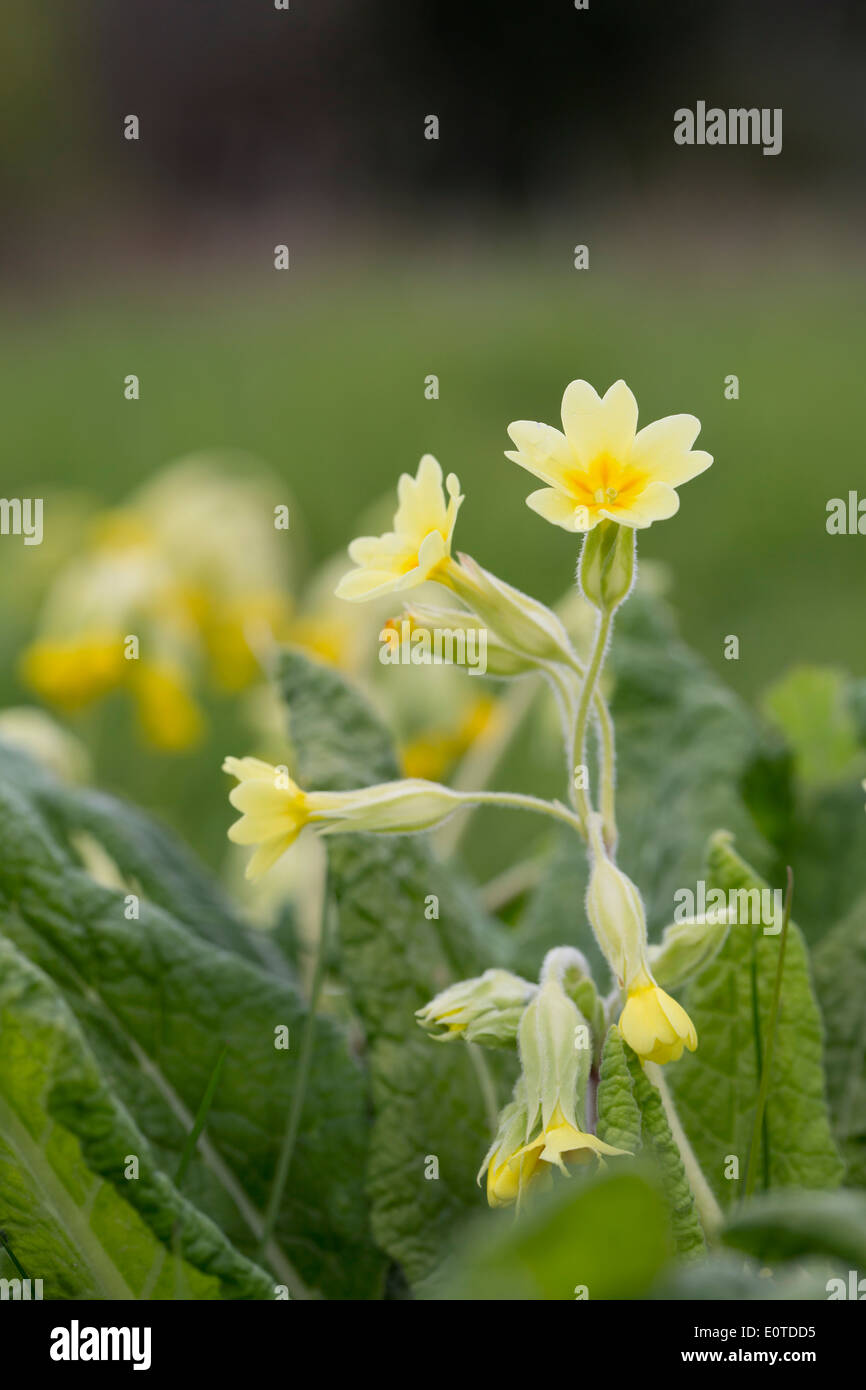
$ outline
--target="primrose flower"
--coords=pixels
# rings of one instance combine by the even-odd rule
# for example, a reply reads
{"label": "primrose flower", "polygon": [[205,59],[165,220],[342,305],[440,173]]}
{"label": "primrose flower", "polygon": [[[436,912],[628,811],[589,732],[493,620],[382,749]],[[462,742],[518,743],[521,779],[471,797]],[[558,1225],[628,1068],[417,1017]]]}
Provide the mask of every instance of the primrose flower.
{"label": "primrose flower", "polygon": [[306,824],[316,823],[322,834],[365,831],[384,833],[408,833],[432,827],[444,821],[465,801],[461,794],[438,784],[417,779],[406,779],[343,792],[303,792],[284,769],[252,757],[226,757],[222,769],[239,780],[228,797],[232,805],[243,814],[230,828],[227,835],[234,843],[258,846],[246,869],[246,878],[255,878],[268,870],[295,841]]}
{"label": "primrose flower", "polygon": [[591,1067],[592,1049],[588,1026],[585,1037],[581,1036],[586,1021],[552,970],[546,975],[524,1010],[517,1033],[522,1072],[512,1103],[501,1114],[498,1132],[483,1163],[479,1177],[486,1171],[488,1202],[496,1207],[521,1198],[528,1184],[538,1184],[551,1177],[554,1168],[567,1175],[567,1163],[583,1163],[624,1153],[582,1128],[582,1111]]}
{"label": "primrose flower", "polygon": [[603,842],[601,816],[592,815],[589,826],[592,866],[586,901],[587,913],[599,944],[620,986],[626,993],[626,1002],[619,1020],[619,1026],[625,1040],[642,1059],[662,1064],[679,1059],[684,1046],[693,1052],[698,1044],[696,1030],[686,1011],[657,984],[649,964],[645,915],[640,895],[635,885],[609,858]]}
{"label": "primrose flower", "polygon": [[697,1048],[697,1035],[693,1024],[685,1009],[656,983],[648,972],[641,972],[630,981],[625,1006],[619,1020],[619,1028],[626,1042],[642,1059],[660,1064],[680,1059],[685,1045],[691,1052]]}
{"label": "primrose flower", "polygon": [[516,1083],[512,1100],[500,1113],[497,1132],[480,1168],[477,1178],[479,1185],[486,1172],[486,1192],[488,1203],[492,1207],[508,1205],[518,1200],[532,1176],[542,1177],[543,1173],[538,1173],[539,1154],[535,1152],[518,1157],[518,1151],[523,1147],[527,1124],[527,1106],[524,1081],[521,1075]]}
{"label": "primrose flower", "polygon": [[563,431],[542,423],[516,420],[507,429],[517,448],[505,455],[548,485],[527,497],[527,505],[548,521],[570,532],[588,532],[605,519],[631,528],[643,528],[675,514],[680,504],[676,488],[704,471],[713,461],[708,453],[691,449],[701,424],[692,414],[667,416],[637,431],[638,404],[623,380],[615,382],[602,398],[587,381],[575,380],[566,387],[561,408]]}
{"label": "primrose flower", "polygon": [[444,492],[442,468],[435,458],[429,454],[422,457],[415,477],[402,473],[398,485],[398,507],[393,520],[394,530],[377,537],[359,537],[349,545],[349,555],[356,567],[342,578],[336,589],[336,596],[353,601],[367,600],[388,592],[412,588],[436,576],[450,556],[451,540],[461,500],[458,478],[452,473],[446,477]]}
{"label": "primrose flower", "polygon": [[593,1134],[584,1132],[565,1118],[560,1107],[556,1107],[547,1124],[533,1141],[517,1151],[511,1162],[534,1157],[533,1172],[538,1162],[557,1167],[562,1173],[567,1174],[566,1163],[587,1163],[597,1157],[622,1155],[626,1152],[603,1141]]}

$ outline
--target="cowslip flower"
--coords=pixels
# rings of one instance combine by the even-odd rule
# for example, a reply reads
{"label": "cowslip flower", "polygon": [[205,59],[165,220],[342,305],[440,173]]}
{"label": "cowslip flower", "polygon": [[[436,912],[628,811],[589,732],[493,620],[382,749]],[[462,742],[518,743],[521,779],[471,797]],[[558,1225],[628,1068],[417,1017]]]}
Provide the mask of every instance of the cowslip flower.
{"label": "cowslip flower", "polygon": [[459,562],[450,555],[456,514],[463,499],[456,476],[449,473],[444,485],[441,467],[431,455],[423,456],[415,477],[403,473],[398,484],[398,508],[394,518],[394,530],[377,537],[359,537],[347,549],[356,567],[342,577],[335,590],[336,596],[353,601],[371,600],[385,594],[412,589],[425,582],[435,581],[455,593],[503,645],[533,665],[540,659],[572,663],[573,657],[568,637],[559,619],[543,604],[498,579],[465,554],[459,554]]}
{"label": "cowslip flower", "polygon": [[[582,1163],[624,1153],[582,1128],[581,1115],[591,1066],[592,1048],[586,1021],[553,972],[543,979],[524,1011],[517,1031],[522,1072],[512,1104],[501,1113],[499,1129],[480,1169],[479,1181],[486,1170],[488,1202],[495,1207],[521,1198],[528,1184],[537,1185],[551,1178],[554,1168],[567,1175],[567,1164]],[[582,1027],[586,1028],[586,1036],[581,1038]]]}
{"label": "cowslip flower", "polygon": [[701,425],[693,415],[681,414],[662,418],[637,431],[638,405],[629,387],[620,379],[601,398],[587,381],[575,380],[565,388],[561,410],[563,431],[539,422],[515,421],[507,429],[516,449],[505,455],[548,485],[526,498],[529,507],[551,523],[571,532],[588,532],[605,520],[641,529],[675,514],[680,504],[676,488],[704,471],[713,461],[709,453],[691,450]]}
{"label": "cowslip flower", "polygon": [[458,982],[442,991],[414,1014],[419,1024],[433,1038],[440,1041],[453,1041],[459,1038],[495,1046],[514,1042],[522,1012],[537,988],[532,983],[505,969],[491,968],[480,976]]}
{"label": "cowslip flower", "polygon": [[398,507],[393,520],[393,530],[378,537],[359,537],[349,545],[349,555],[356,567],[341,579],[336,590],[336,596],[353,601],[365,600],[390,592],[412,588],[436,576],[450,556],[451,541],[458,510],[462,500],[456,475],[451,473],[446,477],[444,493],[442,468],[431,454],[422,456],[416,475],[402,474],[398,484]]}
{"label": "cowslip flower", "polygon": [[246,878],[255,878],[267,871],[296,840],[306,825],[314,823],[321,833],[372,831],[382,833],[408,833],[437,826],[465,802],[462,795],[446,787],[419,779],[406,779],[343,792],[304,792],[288,775],[286,770],[253,757],[226,757],[222,769],[239,780],[228,796],[232,805],[243,814],[229,829],[228,836],[234,843],[258,846],[246,869]]}
{"label": "cowslip flower", "polygon": [[698,1044],[696,1031],[687,1011],[659,986],[649,965],[645,915],[640,895],[635,885],[609,858],[603,841],[601,817],[594,815],[590,817],[589,833],[592,865],[586,900],[587,914],[601,948],[626,998],[618,1025],[626,1042],[642,1059],[661,1064],[679,1059],[685,1046],[693,1052]]}

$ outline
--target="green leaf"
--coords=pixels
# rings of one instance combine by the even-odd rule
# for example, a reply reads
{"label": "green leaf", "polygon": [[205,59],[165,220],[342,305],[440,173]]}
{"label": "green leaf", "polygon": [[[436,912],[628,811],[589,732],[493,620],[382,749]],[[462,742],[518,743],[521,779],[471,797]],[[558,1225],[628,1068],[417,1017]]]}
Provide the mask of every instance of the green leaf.
{"label": "green leaf", "polygon": [[[149,1145],[107,1086],[75,1020],[58,991],[43,974],[0,935],[0,1219],[5,1237],[29,1278],[44,1280],[44,1297],[51,1299],[220,1299],[268,1299],[274,1297],[273,1280],[232,1248],[218,1228],[179,1193],[155,1162]],[[138,1176],[124,1176],[132,1156],[138,1159]]]}
{"label": "green leaf", "polygon": [[51,827],[53,833],[73,857],[77,857],[76,841],[83,833],[94,838],[116,864],[123,878],[135,886],[130,888],[153,903],[170,911],[174,917],[214,944],[236,951],[250,959],[256,958],[242,922],[212,878],[178,840],[176,836],[129,803],[94,790],[66,785],[18,750],[1,744],[0,763],[6,775],[30,796]]}
{"label": "green leaf", "polygon": [[863,790],[858,777],[845,783],[800,796],[795,820],[788,837],[781,845],[781,862],[791,864],[795,873],[798,919],[809,943],[818,943],[832,924],[840,920],[866,891],[866,820]]}
{"label": "green leaf", "polygon": [[[295,1085],[305,1007],[290,985],[239,956],[212,945],[165,910],[142,900],[139,920],[127,919],[123,895],[95,883],[73,858],[26,795],[2,775],[9,771],[0,759],[0,931],[56,982],[77,1018],[112,1088],[120,1095],[166,1171],[176,1172],[186,1138],[223,1046],[227,1054],[205,1130],[184,1180],[184,1192],[214,1219],[243,1253],[257,1255],[262,1222]],[[366,1082],[348,1053],[346,1039],[328,1019],[319,1019],[302,1123],[273,1240],[262,1258],[294,1295],[308,1286],[333,1297],[375,1297],[381,1288],[382,1260],[371,1241],[362,1177],[366,1155]],[[289,1050],[275,1048],[275,1028],[289,1028]]]}
{"label": "green leaf", "polygon": [[624,1042],[618,1028],[612,1026],[605,1040],[597,1098],[599,1136],[606,1141],[634,1155],[641,1155],[651,1160],[659,1172],[662,1190],[669,1208],[675,1250],[684,1257],[692,1259],[705,1252],[706,1242],[692,1191],[658,1091],[646,1075],[636,1055]]}
{"label": "green leaf", "polygon": [[626,1299],[642,1297],[670,1256],[668,1211],[654,1184],[637,1171],[605,1171],[591,1177],[578,1173],[556,1185],[554,1192],[527,1204],[516,1221],[512,1214],[496,1213],[470,1227],[453,1262],[442,1282],[424,1291],[427,1297],[464,1300],[523,1300]]}
{"label": "green leaf", "polygon": [[706,1250],[706,1241],[694,1198],[677,1145],[672,1135],[660,1093],[647,1076],[637,1055],[626,1045],[624,1051],[634,1090],[634,1097],[640,1112],[642,1151],[652,1158],[660,1172],[663,1192],[670,1209],[674,1242],[677,1253],[685,1258],[693,1258]]}
{"label": "green leaf", "polygon": [[846,1182],[866,1187],[866,900],[864,896],[846,918],[828,933],[812,954],[816,990],[823,1014],[825,1033],[827,1086],[835,1133],[846,1165]]}
{"label": "green leaf", "polygon": [[641,1139],[641,1113],[634,1095],[634,1088],[621,1034],[615,1026],[608,1031],[603,1050],[597,1096],[597,1133],[602,1140],[631,1154],[639,1153]]}
{"label": "green leaf", "polygon": [[703,1259],[671,1267],[665,1271],[648,1296],[654,1300],[669,1301],[826,1301],[828,1294],[828,1279],[843,1275],[841,1266],[825,1259],[800,1259],[793,1265],[781,1265],[774,1268],[725,1250],[718,1250]]}
{"label": "green leaf", "polygon": [[[692,984],[684,1001],[698,1032],[698,1049],[668,1068],[680,1115],[709,1182],[723,1206],[738,1197],[738,1184],[725,1176],[732,1157],[738,1160],[740,1178],[745,1175],[760,1076],[758,1056],[763,1054],[778,961],[779,935],[764,934],[763,927],[733,924],[721,951]],[[767,1148],[761,1143],[758,1168],[769,1186],[833,1187],[841,1180],[842,1166],[831,1132],[825,1091],[821,1019],[811,986],[807,954],[801,934],[792,921],[789,928],[782,983],[781,1003],[766,1113]],[[763,889],[768,887],[738,855],[727,832],[717,832],[708,849],[708,886],[728,893],[731,889]]]}
{"label": "green leaf", "polygon": [[[475,1177],[491,1137],[490,1096],[485,1110],[485,1090],[505,1070],[508,1085],[516,1067],[512,1057],[470,1051],[462,1042],[434,1043],[419,1029],[413,1013],[450,982],[502,962],[502,940],[454,874],[444,872],[419,837],[343,835],[329,841],[330,876],[338,905],[342,971],[366,1034],[374,1110],[374,1119],[367,1184],[373,1207],[373,1227],[378,1243],[399,1262],[413,1283],[429,1276],[448,1247],[456,1222],[484,1202]],[[335,673],[290,650],[283,654],[278,678],[290,711],[290,727],[301,783],[315,789],[344,789],[400,776],[389,737],[364,699]],[[501,1085],[497,1097],[500,1104],[508,1091]]]}
{"label": "green leaf", "polygon": [[866,1193],[845,1189],[829,1192],[777,1191],[765,1194],[733,1212],[727,1219],[722,1234],[723,1243],[743,1251],[763,1262],[794,1259],[811,1255],[820,1255],[838,1259],[845,1265],[860,1271],[866,1269]]}
{"label": "green leaf", "polygon": [[862,760],[857,727],[849,702],[850,679],[844,672],[816,666],[799,666],[791,669],[765,693],[763,703],[768,715],[784,734],[793,752],[797,776],[806,787],[822,786],[840,779],[851,773]]}

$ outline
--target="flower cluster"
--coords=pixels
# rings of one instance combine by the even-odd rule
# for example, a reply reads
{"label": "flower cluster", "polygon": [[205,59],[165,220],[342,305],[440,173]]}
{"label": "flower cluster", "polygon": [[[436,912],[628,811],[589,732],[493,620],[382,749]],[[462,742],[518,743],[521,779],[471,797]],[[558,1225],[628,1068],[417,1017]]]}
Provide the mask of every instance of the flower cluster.
{"label": "flower cluster", "polygon": [[[227,759],[224,768],[239,780],[230,800],[243,815],[229,832],[232,840],[258,846],[247,873],[259,874],[275,862],[308,823],[327,833],[363,830],[393,834],[432,828],[467,803],[513,806],[548,814],[570,825],[583,842],[589,868],[585,913],[612,975],[613,991],[602,1001],[583,955],[570,945],[548,953],[537,984],[498,968],[448,987],[417,1013],[417,1021],[435,1040],[517,1048],[520,1076],[482,1167],[491,1205],[519,1201],[529,1184],[539,1186],[570,1166],[620,1154],[592,1131],[598,1058],[607,1028],[615,1024],[643,1063],[670,1064],[698,1046],[695,1029],[686,1011],[659,982],[675,988],[718,947],[725,924],[697,921],[667,931],[660,945],[650,946],[640,890],[617,864],[613,722],[602,692],[601,677],[616,612],[634,586],[637,531],[673,515],[679,507],[678,487],[710,466],[711,456],[691,448],[701,426],[691,415],[674,415],[637,429],[637,404],[627,385],[619,380],[601,398],[585,380],[568,385],[562,400],[562,431],[538,422],[516,421],[507,430],[517,448],[506,455],[546,484],[527,498],[528,507],[558,528],[584,536],[578,571],[579,591],[597,614],[588,660],[580,660],[558,613],[486,570],[469,555],[452,552],[455,524],[463,497],[455,474],[445,477],[433,456],[424,455],[415,476],[401,475],[392,530],[353,541],[348,551],[354,567],[337,584],[337,596],[358,603],[435,584],[451,595],[448,609],[413,600],[406,613],[410,621],[442,622],[452,628],[484,627],[492,654],[489,675],[508,680],[538,674],[552,687],[562,716],[570,806],[516,793],[459,791],[418,778],[344,792],[301,791],[283,770],[249,759]],[[598,794],[570,775],[576,765],[586,769],[589,732],[597,732]]]}
{"label": "flower cluster", "polygon": [[195,689],[205,677],[220,690],[237,691],[249,684],[259,673],[254,648],[257,634],[289,635],[283,556],[265,482],[231,478],[205,458],[191,458],[164,471],[119,509],[96,517],[80,553],[61,570],[45,602],[38,634],[21,659],[24,682],[48,703],[69,713],[80,710],[118,689],[132,696],[146,740],[165,751],[180,751],[197,742],[204,724]]}

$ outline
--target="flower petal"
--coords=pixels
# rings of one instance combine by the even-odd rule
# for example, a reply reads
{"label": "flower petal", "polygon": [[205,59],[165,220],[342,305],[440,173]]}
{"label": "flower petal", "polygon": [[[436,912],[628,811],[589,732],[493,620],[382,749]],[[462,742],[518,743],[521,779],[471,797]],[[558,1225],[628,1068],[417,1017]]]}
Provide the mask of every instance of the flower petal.
{"label": "flower petal", "polygon": [[651,482],[634,498],[627,497],[623,504],[612,503],[609,507],[600,509],[599,516],[637,529],[648,527],[655,521],[670,518],[678,511],[680,503],[678,493],[666,483],[658,482]]}
{"label": "flower petal", "polygon": [[570,532],[591,530],[594,523],[587,508],[576,503],[573,499],[552,488],[544,488],[531,493],[526,499],[527,506],[548,521]]}
{"label": "flower petal", "polygon": [[713,461],[712,456],[702,451],[689,452],[700,430],[700,422],[694,415],[680,414],[662,418],[644,427],[636,436],[629,461],[632,465],[645,471],[655,479],[676,487],[703,472]]}
{"label": "flower petal", "polygon": [[261,876],[289,849],[296,838],[299,830],[289,836],[273,840],[260,845],[251,858],[246,868],[245,875],[246,879],[253,879]]}
{"label": "flower petal", "polygon": [[405,585],[405,576],[385,571],[377,571],[358,568],[349,572],[341,578],[335,590],[335,596],[350,601],[359,601],[399,589]]}
{"label": "flower petal", "polygon": [[560,486],[564,483],[566,473],[575,469],[575,461],[568,441],[561,431],[543,423],[524,420],[513,422],[508,427],[508,434],[517,446],[517,451],[505,451],[507,457],[553,486]]}
{"label": "flower petal", "polygon": [[565,391],[562,403],[562,419],[565,433],[580,466],[587,469],[599,455],[607,453],[622,463],[627,459],[634,443],[638,412],[637,403],[632,392],[623,380],[616,381],[601,399],[587,381],[578,380],[569,384]]}
{"label": "flower petal", "polygon": [[427,532],[445,526],[446,510],[442,487],[443,477],[441,466],[431,454],[422,456],[415,478],[404,472],[398,482],[398,508],[394,518],[394,530],[402,536],[420,540]]}

